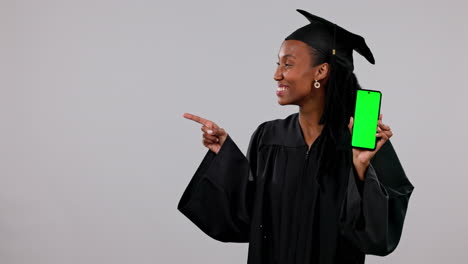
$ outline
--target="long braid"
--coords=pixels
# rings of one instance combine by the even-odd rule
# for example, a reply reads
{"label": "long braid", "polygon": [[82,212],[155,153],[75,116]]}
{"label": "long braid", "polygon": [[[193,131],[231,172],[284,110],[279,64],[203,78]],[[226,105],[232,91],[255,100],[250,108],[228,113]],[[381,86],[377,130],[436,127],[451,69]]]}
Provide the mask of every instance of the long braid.
{"label": "long braid", "polygon": [[350,118],[353,114],[355,102],[356,91],[361,88],[354,73],[337,63],[336,56],[331,56],[319,50],[310,48],[315,62],[312,67],[328,61],[330,67],[330,71],[328,81],[325,92],[325,105],[323,114],[320,120],[320,124],[325,124],[323,133],[328,137],[326,149],[324,151],[323,164],[320,165],[324,170],[328,170],[329,166],[333,164],[336,151],[350,150],[350,136],[347,128]]}

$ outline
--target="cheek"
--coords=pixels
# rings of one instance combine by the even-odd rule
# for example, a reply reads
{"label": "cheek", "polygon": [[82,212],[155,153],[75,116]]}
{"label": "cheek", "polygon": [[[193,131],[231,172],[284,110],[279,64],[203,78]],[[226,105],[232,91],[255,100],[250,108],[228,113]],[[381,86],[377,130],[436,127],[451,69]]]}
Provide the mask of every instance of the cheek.
{"label": "cheek", "polygon": [[311,80],[309,75],[307,74],[298,74],[296,80],[296,85],[300,86],[301,90],[305,90],[305,89],[309,90],[312,86],[313,88],[313,80]]}
{"label": "cheek", "polygon": [[301,75],[299,79],[300,79],[301,86],[302,86],[308,89],[313,88],[313,85],[314,81],[310,74],[310,73],[307,72],[302,74]]}
{"label": "cheek", "polygon": [[302,81],[302,74],[300,72],[294,71],[289,71],[285,73],[284,72],[285,79],[286,77],[289,82],[289,83],[293,84],[294,83],[298,83]]}
{"label": "cheek", "polygon": [[312,86],[313,88],[313,80],[310,79],[310,73],[301,71],[291,71],[293,70],[284,73],[285,80],[286,78],[288,82],[292,87],[292,90],[296,92],[302,93],[306,93],[310,92],[311,88]]}

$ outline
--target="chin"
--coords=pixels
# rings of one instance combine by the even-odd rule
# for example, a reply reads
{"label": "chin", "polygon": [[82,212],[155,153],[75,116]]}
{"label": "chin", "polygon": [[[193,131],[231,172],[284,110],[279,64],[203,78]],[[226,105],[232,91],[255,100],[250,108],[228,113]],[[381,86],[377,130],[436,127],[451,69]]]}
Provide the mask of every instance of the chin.
{"label": "chin", "polygon": [[279,105],[287,105],[287,103],[279,99],[278,101],[277,101]]}
{"label": "chin", "polygon": [[286,105],[298,105],[294,103],[294,102],[282,99],[278,99],[278,104],[283,106]]}

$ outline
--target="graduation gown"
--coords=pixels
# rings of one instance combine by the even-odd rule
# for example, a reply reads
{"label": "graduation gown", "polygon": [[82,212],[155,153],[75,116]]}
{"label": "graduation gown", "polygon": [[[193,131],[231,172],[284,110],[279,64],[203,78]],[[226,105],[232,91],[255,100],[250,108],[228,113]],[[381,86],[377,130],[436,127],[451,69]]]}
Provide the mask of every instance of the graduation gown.
{"label": "graduation gown", "polygon": [[301,264],[308,263],[333,264],[364,263],[365,254],[386,255],[395,250],[400,238],[409,199],[413,189],[402,168],[390,141],[386,142],[373,158],[366,172],[364,182],[358,179],[353,165],[351,149],[334,149],[334,159],[327,171],[319,168],[330,139],[322,133],[308,149],[296,113],[285,118],[262,123],[252,135],[246,158],[229,135],[217,155],[209,149],[179,201],[178,209],[205,233],[214,239],[225,242],[249,242],[248,264]]}

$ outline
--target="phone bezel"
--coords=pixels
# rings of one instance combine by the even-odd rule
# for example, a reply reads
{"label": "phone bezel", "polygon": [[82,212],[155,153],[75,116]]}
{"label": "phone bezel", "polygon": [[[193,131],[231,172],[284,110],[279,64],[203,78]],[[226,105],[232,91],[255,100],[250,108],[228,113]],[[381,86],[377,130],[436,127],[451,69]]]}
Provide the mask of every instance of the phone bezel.
{"label": "phone bezel", "polygon": [[[353,118],[354,118],[356,113],[357,99],[358,94],[360,91],[369,92],[375,92],[380,94],[378,111],[377,118],[377,122],[380,115],[381,105],[382,97],[382,93],[381,91],[365,89],[360,89],[356,91],[356,97],[353,114]],[[351,145],[353,148],[365,150],[371,150],[371,151],[375,150],[377,146],[377,141],[381,138],[378,138],[376,137],[374,145],[374,148],[367,148],[359,146],[354,146],[352,145],[354,132],[354,124],[353,124],[351,140]]]}

